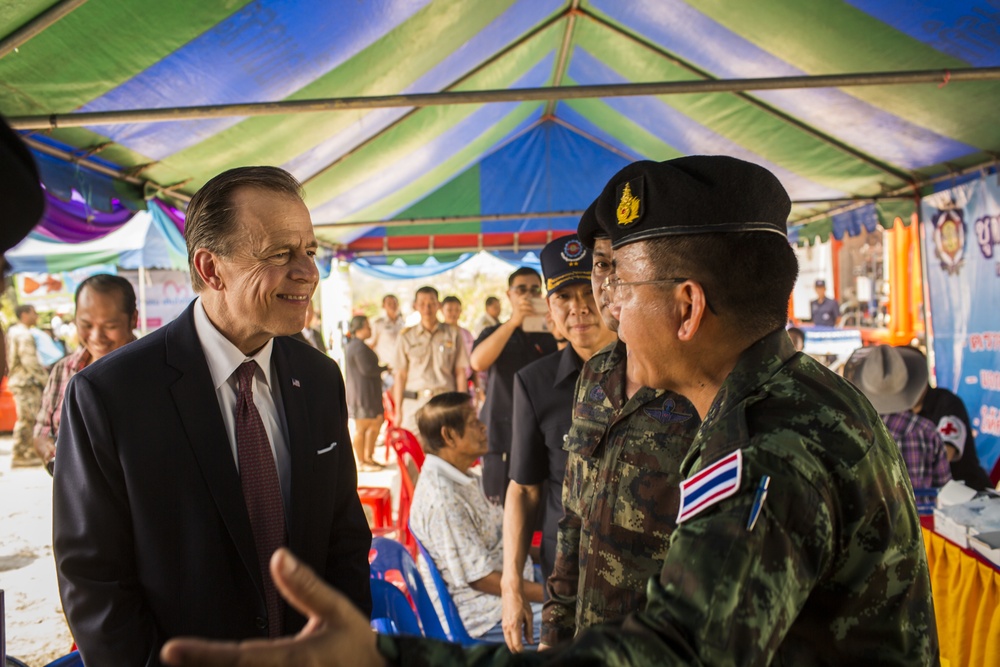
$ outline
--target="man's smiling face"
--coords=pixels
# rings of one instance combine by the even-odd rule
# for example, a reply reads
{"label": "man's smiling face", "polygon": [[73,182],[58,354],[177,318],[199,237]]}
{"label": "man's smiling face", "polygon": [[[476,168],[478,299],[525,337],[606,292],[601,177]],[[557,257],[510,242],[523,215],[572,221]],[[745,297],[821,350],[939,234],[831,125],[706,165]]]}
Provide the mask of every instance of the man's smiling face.
{"label": "man's smiling face", "polygon": [[308,209],[299,198],[258,188],[246,187],[235,191],[232,201],[238,212],[238,239],[231,257],[218,257],[220,276],[223,280],[227,310],[234,319],[229,322],[244,334],[239,337],[262,345],[275,336],[294,334],[302,329],[309,300],[319,280],[315,259],[317,245]]}

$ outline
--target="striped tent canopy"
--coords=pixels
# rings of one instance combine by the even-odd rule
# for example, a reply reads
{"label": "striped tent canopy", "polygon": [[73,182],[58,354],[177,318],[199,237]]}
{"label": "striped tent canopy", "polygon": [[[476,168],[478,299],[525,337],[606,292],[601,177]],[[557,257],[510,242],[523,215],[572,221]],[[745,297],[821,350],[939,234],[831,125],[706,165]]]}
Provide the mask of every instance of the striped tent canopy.
{"label": "striped tent canopy", "polygon": [[158,197],[180,207],[210,177],[230,167],[262,163],[284,166],[303,182],[318,236],[349,258],[377,263],[450,265],[464,254],[481,248],[515,258],[576,227],[577,218],[616,170],[636,159],[663,160],[686,154],[730,154],[759,163],[776,173],[794,199],[793,238],[804,241],[910,218],[918,194],[993,166],[999,150],[1000,5],[994,0],[753,0],[225,0],[0,0],[0,111],[21,131],[39,158],[50,194],[75,192],[101,211]]}

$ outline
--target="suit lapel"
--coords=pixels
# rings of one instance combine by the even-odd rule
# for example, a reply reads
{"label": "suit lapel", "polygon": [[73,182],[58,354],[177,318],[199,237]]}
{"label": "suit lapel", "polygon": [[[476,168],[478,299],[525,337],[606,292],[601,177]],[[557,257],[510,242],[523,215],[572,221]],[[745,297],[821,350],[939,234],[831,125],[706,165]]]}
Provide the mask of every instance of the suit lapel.
{"label": "suit lapel", "polygon": [[316,459],[315,446],[316,442],[312,435],[305,397],[310,390],[308,383],[295,369],[293,344],[282,338],[276,338],[271,352],[284,411],[287,433],[287,443],[291,464],[291,508],[287,511],[289,546],[293,552],[305,556],[302,550],[306,548],[305,537],[310,529],[306,522],[311,518],[315,518],[320,509],[314,506],[308,490],[312,488],[310,464]]}
{"label": "suit lapel", "polygon": [[242,560],[262,597],[263,587],[250,523],[237,470],[207,363],[194,326],[192,304],[166,331],[166,362],[181,373],[180,377],[171,387],[171,392],[188,440],[213,499]]}

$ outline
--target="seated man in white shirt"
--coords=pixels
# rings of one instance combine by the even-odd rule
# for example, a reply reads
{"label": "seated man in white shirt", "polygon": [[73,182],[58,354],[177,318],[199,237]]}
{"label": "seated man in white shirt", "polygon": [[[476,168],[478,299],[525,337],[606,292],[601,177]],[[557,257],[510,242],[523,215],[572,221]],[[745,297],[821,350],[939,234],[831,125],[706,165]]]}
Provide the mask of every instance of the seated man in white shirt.
{"label": "seated man in white shirt", "polygon": [[[469,636],[502,644],[504,637],[501,622],[502,528],[503,510],[486,499],[477,477],[468,473],[469,467],[487,451],[486,427],[478,418],[470,397],[467,393],[449,392],[433,397],[417,414],[418,429],[427,455],[415,490],[410,512],[410,528],[433,560],[447,585]],[[523,573],[526,598],[532,603],[533,628],[528,628],[537,643],[541,620],[543,585],[532,580],[533,566],[529,557]],[[428,579],[427,567],[421,562],[421,569]]]}

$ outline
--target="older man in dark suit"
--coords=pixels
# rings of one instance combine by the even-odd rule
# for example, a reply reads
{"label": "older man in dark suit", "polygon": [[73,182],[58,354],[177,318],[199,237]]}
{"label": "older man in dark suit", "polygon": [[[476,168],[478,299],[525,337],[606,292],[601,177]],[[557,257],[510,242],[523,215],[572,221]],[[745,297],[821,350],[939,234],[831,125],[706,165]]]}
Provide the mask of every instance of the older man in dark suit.
{"label": "older man in dark suit", "polygon": [[267,562],[277,547],[290,546],[367,614],[370,610],[367,556],[371,538],[356,490],[342,377],[335,363],[320,352],[284,337],[300,330],[319,275],[313,259],[317,245],[299,184],[287,173],[271,166],[234,169],[212,179],[194,196],[188,209],[186,234],[193,287],[200,295],[174,323],[82,370],[69,384],[58,442],[60,457],[54,488],[54,545],[65,614],[87,665],[156,665],[161,644],[171,636],[191,633],[231,639],[290,635],[302,628],[305,620],[279,598]]}

